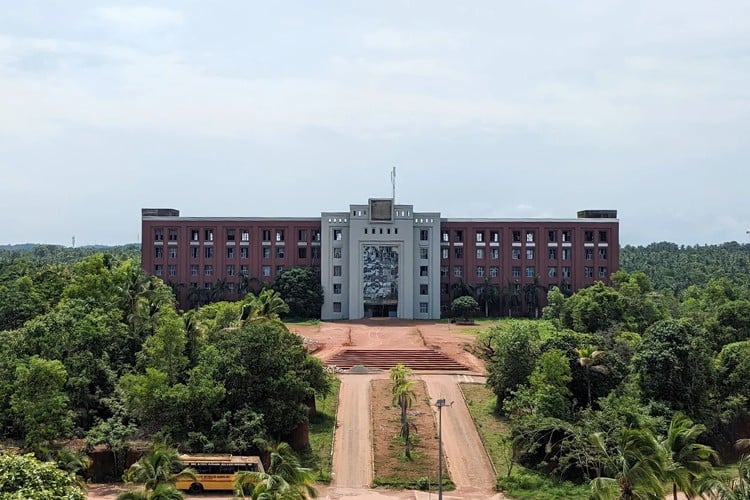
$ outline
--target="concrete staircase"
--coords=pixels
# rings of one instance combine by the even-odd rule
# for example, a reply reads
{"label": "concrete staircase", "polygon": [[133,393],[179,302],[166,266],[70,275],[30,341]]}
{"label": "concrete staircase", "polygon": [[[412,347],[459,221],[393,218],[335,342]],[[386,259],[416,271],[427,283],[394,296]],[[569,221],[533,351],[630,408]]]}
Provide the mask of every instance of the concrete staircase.
{"label": "concrete staircase", "polygon": [[325,362],[329,365],[334,365],[341,369],[348,369],[356,365],[362,365],[369,368],[378,368],[387,370],[400,363],[414,370],[468,371],[468,368],[445,355],[432,349],[425,348],[423,349],[345,349],[339,352]]}

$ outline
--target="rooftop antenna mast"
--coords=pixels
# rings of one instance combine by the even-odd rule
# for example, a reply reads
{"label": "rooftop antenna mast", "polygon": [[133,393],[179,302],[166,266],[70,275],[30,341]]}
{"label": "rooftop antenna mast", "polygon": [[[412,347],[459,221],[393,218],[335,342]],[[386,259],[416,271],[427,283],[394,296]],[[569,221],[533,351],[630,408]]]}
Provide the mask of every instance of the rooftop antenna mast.
{"label": "rooftop antenna mast", "polygon": [[392,198],[394,203],[395,203],[396,195],[396,168],[395,165],[392,169],[391,175],[392,191]]}

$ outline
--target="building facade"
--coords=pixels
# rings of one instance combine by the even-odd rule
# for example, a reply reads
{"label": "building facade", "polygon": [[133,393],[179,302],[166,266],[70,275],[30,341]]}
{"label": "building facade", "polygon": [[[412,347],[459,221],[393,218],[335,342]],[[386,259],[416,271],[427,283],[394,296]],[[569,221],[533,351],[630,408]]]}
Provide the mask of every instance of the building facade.
{"label": "building facade", "polygon": [[608,282],[619,263],[619,224],[615,210],[584,210],[571,219],[442,219],[439,212],[415,212],[412,205],[397,204],[391,199],[372,199],[366,204],[350,206],[346,212],[326,212],[315,218],[181,217],[175,209],[142,209],[142,268],[174,286],[181,308],[214,299],[238,299],[255,286],[274,280],[286,268],[304,266],[319,272],[324,295],[321,319],[356,319],[370,317],[393,317],[407,319],[436,319],[447,314],[454,294],[459,288],[495,289],[494,307],[502,306],[501,314],[537,315],[546,300],[545,290],[554,285],[572,292],[598,281]]}

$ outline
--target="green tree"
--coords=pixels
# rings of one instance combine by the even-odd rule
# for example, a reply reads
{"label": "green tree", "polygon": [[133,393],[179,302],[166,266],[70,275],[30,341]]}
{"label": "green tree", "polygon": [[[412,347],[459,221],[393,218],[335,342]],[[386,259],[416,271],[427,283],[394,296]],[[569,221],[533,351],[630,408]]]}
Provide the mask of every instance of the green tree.
{"label": "green tree", "polygon": [[319,318],[323,301],[323,291],[319,277],[311,268],[295,267],[284,270],[269,287],[279,293],[289,307],[289,316],[296,318]]}
{"label": "green tree", "polygon": [[40,451],[53,440],[66,435],[72,428],[71,412],[68,407],[68,399],[63,389],[67,376],[64,366],[57,360],[52,361],[34,356],[22,362],[16,368],[14,388],[10,403],[16,425],[24,433],[26,446],[30,449]]}
{"label": "green tree", "polygon": [[192,469],[182,467],[182,463],[178,454],[175,450],[162,444],[157,444],[144,455],[126,471],[124,478],[126,482],[141,485],[143,489],[139,492],[131,490],[118,496],[118,500],[127,499],[135,499],[142,494],[144,498],[155,500],[159,498],[183,498],[174,495],[177,491],[174,486],[178,480],[196,480],[197,476]]}
{"label": "green tree", "polygon": [[477,302],[483,307],[485,313],[485,317],[489,317],[491,309],[493,311],[499,305],[500,299],[500,289],[498,285],[490,282],[489,278],[485,277],[482,283],[475,287],[475,294]]}
{"label": "green tree", "polygon": [[454,299],[451,305],[451,309],[454,316],[458,316],[462,317],[464,321],[468,322],[479,309],[479,306],[477,302],[473,297],[466,295]]}
{"label": "green tree", "polygon": [[602,374],[607,374],[609,370],[607,366],[603,364],[603,359],[605,355],[604,351],[597,350],[595,347],[589,346],[585,346],[580,348],[576,348],[575,351],[579,365],[584,369],[586,376],[588,402],[588,406],[591,406],[592,402],[591,389],[591,371]]}
{"label": "green tree", "polygon": [[289,307],[277,291],[270,289],[263,289],[257,297],[250,294],[243,300],[244,304],[241,311],[241,322],[254,321],[280,321],[280,317],[289,312]]}
{"label": "green tree", "polygon": [[564,305],[563,317],[565,321],[564,326],[579,332],[587,332],[591,333],[605,330],[614,324],[622,320],[624,306],[621,295],[616,291],[600,282],[580,290],[572,296],[565,300]]}
{"label": "green tree", "polygon": [[686,416],[678,411],[673,417],[668,430],[666,438],[661,443],[667,453],[667,466],[665,470],[666,478],[673,483],[673,499],[677,500],[678,489],[690,497],[699,494],[699,485],[702,480],[712,475],[713,471],[712,460],[718,460],[717,454],[711,447],[697,442],[698,437],[705,431],[705,426],[694,423]]}
{"label": "green tree", "polygon": [[497,410],[502,410],[504,401],[521,385],[526,383],[535,366],[535,360],[539,354],[538,344],[539,336],[536,326],[528,323],[512,322],[507,330],[499,327],[494,327],[488,330],[484,341],[488,359],[488,383],[497,397]]}
{"label": "green tree", "polygon": [[278,499],[303,500],[317,497],[317,492],[314,487],[315,475],[313,470],[301,467],[298,457],[293,452],[287,443],[282,443],[270,448],[269,466],[267,472],[245,471],[237,474],[235,482],[236,494],[242,498],[250,498],[256,500],[269,500]]}
{"label": "green tree", "polygon": [[390,376],[393,383],[392,389],[393,403],[399,405],[401,423],[400,432],[401,436],[404,440],[405,448],[405,455],[407,459],[411,459],[411,430],[413,426],[408,417],[408,410],[415,399],[415,395],[412,389],[413,381],[408,379],[411,374],[411,370],[407,367],[400,363],[390,369]]}
{"label": "green tree", "polygon": [[570,366],[567,356],[561,351],[554,348],[541,354],[533,370],[528,379],[528,386],[524,387],[513,394],[513,398],[505,403],[506,412],[512,415],[519,416],[523,414],[532,415],[536,418],[549,417],[562,420],[570,420],[571,414],[571,394],[567,384],[572,380]]}
{"label": "green tree", "polygon": [[47,500],[51,499],[86,500],[86,493],[80,486],[79,482],[74,474],[60,470],[53,462],[42,462],[38,460],[31,454],[21,455],[10,452],[2,452],[0,456],[0,498],[11,499]]}

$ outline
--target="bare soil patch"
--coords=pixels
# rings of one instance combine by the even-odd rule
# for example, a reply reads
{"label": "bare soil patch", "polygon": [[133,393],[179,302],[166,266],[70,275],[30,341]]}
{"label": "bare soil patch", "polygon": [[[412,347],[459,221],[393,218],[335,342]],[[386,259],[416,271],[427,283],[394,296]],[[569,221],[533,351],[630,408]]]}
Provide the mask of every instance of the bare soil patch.
{"label": "bare soil patch", "polygon": [[[391,380],[373,380],[372,385],[371,397],[372,405],[374,477],[374,482],[386,485],[398,485],[405,487],[418,488],[420,478],[426,478],[431,486],[437,484],[438,452],[437,431],[426,388],[423,381],[416,379],[413,388],[415,399],[408,413],[410,419],[415,425],[416,429],[412,429],[412,460],[404,458],[404,441],[399,437],[400,429],[400,410],[398,406],[392,406]],[[444,479],[449,478],[447,468],[444,468]]]}

